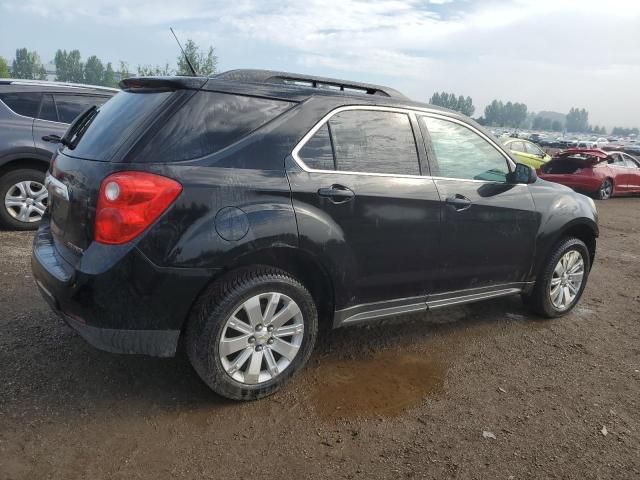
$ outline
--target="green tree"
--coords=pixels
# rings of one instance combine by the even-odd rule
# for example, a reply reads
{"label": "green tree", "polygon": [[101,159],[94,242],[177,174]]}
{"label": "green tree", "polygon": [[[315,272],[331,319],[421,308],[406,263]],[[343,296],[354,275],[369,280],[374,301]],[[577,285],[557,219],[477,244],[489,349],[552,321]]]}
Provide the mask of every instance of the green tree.
{"label": "green tree", "polygon": [[97,56],[93,55],[88,58],[84,66],[84,82],[91,85],[103,85],[105,70],[104,66],[100,60]]}
{"label": "green tree", "polygon": [[[188,57],[195,70],[197,75],[208,76],[216,73],[218,59],[215,53],[215,49],[210,46],[206,52],[201,50],[192,39],[188,39],[184,48],[186,56]],[[190,76],[192,73],[183,55],[181,53],[177,58],[177,69],[176,74]]]}
{"label": "green tree", "polygon": [[568,132],[585,132],[589,130],[588,113],[585,109],[571,108],[569,112],[566,117],[566,128]]}
{"label": "green tree", "polygon": [[558,120],[554,120],[553,122],[552,120],[551,130],[553,130],[555,132],[561,132],[562,130],[562,123]]}
{"label": "green tree", "polygon": [[115,74],[111,62],[108,62],[104,70],[103,77],[100,84],[104,86],[111,87],[117,87],[118,82],[116,81]]}
{"label": "green tree", "polygon": [[25,48],[17,49],[15,58],[12,63],[11,73],[14,78],[27,79],[37,79],[42,80],[46,79],[46,71],[41,61],[39,55],[34,51],[30,52]]}
{"label": "green tree", "polygon": [[8,78],[12,75],[11,74],[8,63],[7,62],[3,57],[0,57],[0,78]]}
{"label": "green tree", "polygon": [[614,127],[612,130],[612,135],[618,136],[622,136],[626,137],[632,135],[639,135],[640,132],[638,128],[630,128],[618,127]]}
{"label": "green tree", "polygon": [[174,74],[174,72],[169,65],[167,61],[163,67],[159,65],[154,66],[150,65],[138,65],[137,68],[138,76],[170,76]]}
{"label": "green tree", "polygon": [[493,100],[490,104],[486,106],[485,111],[485,120],[487,125],[494,126],[504,126],[504,106],[503,101]]}
{"label": "green tree", "polygon": [[82,83],[85,81],[84,76],[84,66],[81,60],[81,56],[79,50],[68,51],[59,49],[55,54],[54,61],[56,68],[56,79],[59,81],[75,83]]}
{"label": "green tree", "polygon": [[129,68],[128,63],[121,60],[119,63],[120,63],[119,71],[118,72],[121,80],[128,78],[132,76],[130,72],[129,73]]}
{"label": "green tree", "polygon": [[456,95],[452,93],[440,92],[442,93],[435,92],[429,101],[430,104],[439,106],[463,113],[465,115],[472,116],[475,111],[475,108],[471,97],[467,96],[466,98],[461,95],[456,97]]}

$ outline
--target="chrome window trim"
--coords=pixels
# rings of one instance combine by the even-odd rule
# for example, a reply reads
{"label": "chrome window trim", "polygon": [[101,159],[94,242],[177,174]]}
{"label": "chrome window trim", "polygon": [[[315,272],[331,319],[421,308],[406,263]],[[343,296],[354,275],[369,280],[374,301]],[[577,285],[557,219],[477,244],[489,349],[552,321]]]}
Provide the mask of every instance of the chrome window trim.
{"label": "chrome window trim", "polygon": [[[409,178],[422,179],[430,177],[423,175],[398,174],[350,171],[332,170],[314,169],[306,165],[303,160],[299,157],[299,152],[320,128],[326,124],[332,116],[345,111],[357,110],[374,111],[382,111],[405,114],[409,116],[410,120],[415,120],[415,112],[408,109],[393,107],[370,106],[362,105],[340,106],[327,114],[307,132],[294,148],[292,152],[292,156],[298,165],[305,171],[311,173],[324,173],[337,174],[360,175],[399,178]],[[416,149],[418,149],[416,134],[413,130],[413,125],[410,125],[412,129]],[[420,158],[418,150],[416,150],[416,157],[420,169]]]}
{"label": "chrome window trim", "polygon": [[[291,154],[294,160],[303,171],[311,173],[358,175],[398,178],[445,180],[451,180],[480,183],[504,183],[487,180],[463,179],[452,177],[443,177],[426,175],[395,174],[352,171],[314,169],[305,164],[299,155],[300,151],[317,131],[329,121],[331,117],[344,111],[356,110],[375,111],[382,111],[407,114],[412,121],[419,122],[419,115],[436,117],[462,125],[480,136],[494,147],[506,159],[511,172],[515,167],[515,163],[502,149],[498,144],[485,134],[473,126],[452,117],[441,114],[436,110],[424,108],[405,108],[368,105],[349,105],[335,108],[319,120],[303,137],[296,145]],[[417,140],[413,131],[417,149]]]}

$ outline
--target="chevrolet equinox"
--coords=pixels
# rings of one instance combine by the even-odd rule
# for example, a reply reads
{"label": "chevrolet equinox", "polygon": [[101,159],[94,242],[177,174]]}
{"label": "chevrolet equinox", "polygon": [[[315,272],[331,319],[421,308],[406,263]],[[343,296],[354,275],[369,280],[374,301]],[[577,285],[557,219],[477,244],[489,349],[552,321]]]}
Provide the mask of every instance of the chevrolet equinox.
{"label": "chevrolet equinox", "polygon": [[50,202],[34,241],[32,265],[37,285],[52,308],[93,346],[110,352],[173,356],[180,338],[197,373],[216,392],[231,399],[255,400],[274,392],[305,365],[313,349],[319,326],[341,327],[414,312],[517,294],[540,316],[556,317],[569,313],[581,297],[594,259],[598,228],[594,201],[563,186],[539,179],[530,167],[517,163],[499,142],[468,118],[451,111],[416,102],[387,87],[272,71],[236,70],[210,77],[168,77],[124,79],[121,92],[101,106],[88,108],[66,131],[45,180]]}

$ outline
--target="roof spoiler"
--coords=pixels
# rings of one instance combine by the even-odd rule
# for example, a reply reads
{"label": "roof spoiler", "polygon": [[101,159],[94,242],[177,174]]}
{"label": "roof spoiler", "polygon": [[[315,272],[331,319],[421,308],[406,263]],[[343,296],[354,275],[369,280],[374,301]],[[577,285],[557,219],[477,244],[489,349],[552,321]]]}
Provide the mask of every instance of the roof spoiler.
{"label": "roof spoiler", "polygon": [[213,79],[231,81],[258,83],[276,83],[297,86],[305,88],[321,88],[338,92],[355,93],[360,93],[372,95],[379,95],[388,97],[407,98],[402,94],[393,88],[377,85],[323,77],[276,71],[248,69],[238,69],[225,72],[212,76]]}
{"label": "roof spoiler", "polygon": [[124,79],[119,82],[120,89],[126,90],[151,89],[156,90],[200,89],[209,79],[205,77],[179,76],[172,76],[170,77],[135,77]]}

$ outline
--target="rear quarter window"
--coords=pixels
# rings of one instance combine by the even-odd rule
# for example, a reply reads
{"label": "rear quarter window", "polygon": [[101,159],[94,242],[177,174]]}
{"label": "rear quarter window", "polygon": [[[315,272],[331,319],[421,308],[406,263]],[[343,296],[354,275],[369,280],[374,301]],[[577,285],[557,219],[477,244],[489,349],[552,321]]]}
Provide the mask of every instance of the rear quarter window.
{"label": "rear quarter window", "polygon": [[244,137],[267,123],[292,107],[293,103],[284,101],[215,92],[199,91],[180,109],[168,121],[141,150],[136,161],[149,162],[171,162],[187,160],[202,157],[219,151]]}

